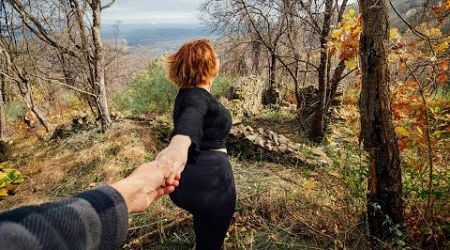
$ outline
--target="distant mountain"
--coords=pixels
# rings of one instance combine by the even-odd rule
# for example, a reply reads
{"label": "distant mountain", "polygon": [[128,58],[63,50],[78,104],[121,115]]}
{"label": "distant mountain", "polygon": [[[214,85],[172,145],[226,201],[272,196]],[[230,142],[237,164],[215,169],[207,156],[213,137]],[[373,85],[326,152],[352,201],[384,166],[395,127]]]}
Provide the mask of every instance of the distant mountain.
{"label": "distant mountain", "polygon": [[182,44],[185,41],[191,39],[198,39],[202,38],[215,39],[220,36],[216,33],[211,33],[206,25],[198,24],[157,24],[126,24],[112,25],[108,24],[103,26],[102,32],[104,40],[113,40],[117,39],[126,42],[128,45],[134,47],[141,46],[152,48],[156,54],[162,54],[175,48]]}

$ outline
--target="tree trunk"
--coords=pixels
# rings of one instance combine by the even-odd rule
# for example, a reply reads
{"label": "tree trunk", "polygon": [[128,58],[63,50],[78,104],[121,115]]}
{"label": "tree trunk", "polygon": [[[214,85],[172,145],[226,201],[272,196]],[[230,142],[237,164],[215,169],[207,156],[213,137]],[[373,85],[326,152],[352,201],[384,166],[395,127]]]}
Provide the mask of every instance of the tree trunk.
{"label": "tree trunk", "polygon": [[254,40],[252,43],[253,58],[252,61],[252,73],[257,76],[261,75],[260,74],[260,66],[261,48],[261,44],[258,40]]}
{"label": "tree trunk", "polygon": [[331,104],[334,100],[336,95],[337,89],[341,80],[343,72],[344,72],[346,67],[345,62],[345,60],[340,60],[335,70],[332,78],[330,82],[330,88],[328,92],[325,108],[325,109],[327,113],[330,106],[331,108]]}
{"label": "tree trunk", "polygon": [[46,132],[50,132],[49,126],[45,117],[42,111],[35,105],[32,90],[29,81],[30,81],[28,75],[24,72],[25,73],[21,73],[20,78],[23,81],[17,83],[20,92],[28,109],[31,110],[41,124],[46,130]]}
{"label": "tree trunk", "polygon": [[269,76],[269,80],[268,87],[265,91],[264,96],[264,100],[263,104],[266,105],[273,104],[277,103],[278,99],[278,96],[275,90],[276,86],[277,77],[276,73],[277,65],[277,58],[275,53],[271,52],[270,53],[270,59]]}
{"label": "tree trunk", "polygon": [[106,131],[109,127],[111,123],[111,120],[108,108],[105,81],[104,61],[103,46],[101,40],[101,2],[100,0],[92,0],[91,6],[93,13],[93,17],[92,34],[94,46],[94,63],[95,81],[95,85],[97,97],[96,102],[98,109],[99,113],[99,117],[103,131]]}
{"label": "tree trunk", "polygon": [[1,88],[0,89],[0,141],[5,141],[6,139],[6,119],[4,103],[4,94],[5,90],[4,88],[6,84],[5,85],[6,78],[4,75],[0,75]]}
{"label": "tree trunk", "polygon": [[277,75],[276,77],[277,60],[276,55],[273,53],[271,53],[270,73],[269,85],[269,89],[272,90],[276,87]]}
{"label": "tree trunk", "polygon": [[309,139],[317,142],[321,141],[324,135],[325,131],[325,118],[327,110],[325,108],[327,97],[327,91],[328,87],[327,74],[329,66],[327,39],[330,33],[331,24],[331,20],[333,15],[333,0],[326,0],[325,4],[324,21],[323,19],[322,31],[320,39],[321,48],[320,53],[320,60],[318,69],[319,99],[313,121],[310,133]]}
{"label": "tree trunk", "polygon": [[378,248],[379,240],[385,241],[392,240],[394,233],[390,231],[396,224],[402,226],[403,221],[402,185],[399,152],[397,142],[392,121],[388,89],[389,75],[387,59],[389,32],[388,13],[386,1],[372,0],[359,1],[362,18],[362,31],[360,43],[360,50],[362,73],[362,86],[360,98],[361,128],[361,137],[364,144],[364,148],[370,156],[367,202],[368,218],[370,233],[373,238],[372,242],[374,248]]}

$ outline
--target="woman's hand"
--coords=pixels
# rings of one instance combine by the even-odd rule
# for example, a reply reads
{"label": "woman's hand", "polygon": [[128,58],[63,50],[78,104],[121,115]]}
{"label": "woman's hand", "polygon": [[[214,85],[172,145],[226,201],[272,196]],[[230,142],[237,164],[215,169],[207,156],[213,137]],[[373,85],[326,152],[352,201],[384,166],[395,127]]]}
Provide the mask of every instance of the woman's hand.
{"label": "woman's hand", "polygon": [[166,185],[164,180],[172,174],[171,168],[165,167],[158,167],[155,161],[150,163],[146,163],[140,166],[127,177],[111,185],[114,188],[122,195],[127,205],[129,213],[142,212],[157,198],[163,195],[173,192],[178,185],[179,175],[174,177],[174,180],[171,185]]}
{"label": "woman's hand", "polygon": [[175,135],[172,139],[168,147],[162,150],[156,157],[155,161],[158,165],[158,167],[167,167],[172,171],[166,181],[166,185],[173,185],[176,175],[180,176],[184,168],[187,161],[188,153],[189,146],[191,145],[191,140],[189,136],[181,135]]}

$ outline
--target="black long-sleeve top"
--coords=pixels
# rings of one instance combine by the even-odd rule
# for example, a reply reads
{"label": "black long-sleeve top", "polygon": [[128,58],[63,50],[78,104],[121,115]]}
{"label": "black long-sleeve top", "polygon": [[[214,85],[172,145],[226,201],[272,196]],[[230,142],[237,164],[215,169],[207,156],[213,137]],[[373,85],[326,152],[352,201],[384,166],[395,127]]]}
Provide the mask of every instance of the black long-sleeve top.
{"label": "black long-sleeve top", "polygon": [[174,128],[172,135],[180,134],[189,136],[192,142],[189,151],[189,161],[201,150],[225,148],[225,144],[226,138],[232,126],[232,119],[228,110],[212,95],[206,89],[200,88],[181,88],[176,96],[173,114]]}
{"label": "black long-sleeve top", "polygon": [[36,206],[29,206],[19,208],[0,214],[0,249],[28,250],[41,249],[45,250],[56,249],[118,249],[125,242],[128,226],[128,210],[125,202],[122,196],[113,188],[109,186],[104,186],[93,190],[81,193],[71,198],[57,202],[52,202]]}

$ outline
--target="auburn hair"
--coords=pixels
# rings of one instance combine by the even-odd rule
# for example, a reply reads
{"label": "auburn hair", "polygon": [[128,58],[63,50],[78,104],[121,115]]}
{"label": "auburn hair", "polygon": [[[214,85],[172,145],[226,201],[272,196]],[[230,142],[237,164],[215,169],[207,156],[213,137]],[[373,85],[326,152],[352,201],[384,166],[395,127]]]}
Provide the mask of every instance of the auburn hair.
{"label": "auburn hair", "polygon": [[167,56],[166,59],[168,77],[178,88],[194,87],[198,85],[207,83],[211,78],[216,77],[218,73],[216,53],[210,41],[206,39],[200,40],[191,40],[182,45],[180,49],[175,53]]}

